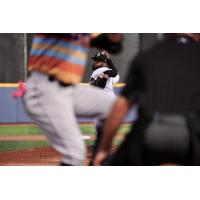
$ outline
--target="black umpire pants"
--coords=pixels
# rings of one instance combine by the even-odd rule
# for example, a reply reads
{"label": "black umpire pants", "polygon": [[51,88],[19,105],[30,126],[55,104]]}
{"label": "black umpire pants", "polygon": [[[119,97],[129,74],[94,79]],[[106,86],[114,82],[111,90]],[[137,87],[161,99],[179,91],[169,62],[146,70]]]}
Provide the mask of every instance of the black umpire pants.
{"label": "black umpire pants", "polygon": [[141,116],[135,123],[130,133],[126,137],[124,141],[119,148],[116,153],[111,156],[106,164],[106,165],[119,166],[135,166],[133,165],[146,166],[167,164],[190,165],[200,165],[200,117],[195,114],[191,114],[187,116],[179,115],[171,115],[156,114],[147,116]]}

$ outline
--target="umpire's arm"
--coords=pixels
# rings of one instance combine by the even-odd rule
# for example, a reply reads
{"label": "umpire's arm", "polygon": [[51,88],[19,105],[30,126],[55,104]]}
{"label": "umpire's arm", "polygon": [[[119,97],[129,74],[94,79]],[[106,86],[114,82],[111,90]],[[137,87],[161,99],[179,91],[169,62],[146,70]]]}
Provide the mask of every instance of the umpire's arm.
{"label": "umpire's arm", "polygon": [[128,112],[132,105],[130,103],[125,97],[121,96],[119,96],[112,109],[106,121],[104,129],[102,141],[98,152],[94,161],[94,165],[101,165],[101,164],[106,158],[110,152],[113,139],[116,134],[119,127],[122,122],[124,117]]}

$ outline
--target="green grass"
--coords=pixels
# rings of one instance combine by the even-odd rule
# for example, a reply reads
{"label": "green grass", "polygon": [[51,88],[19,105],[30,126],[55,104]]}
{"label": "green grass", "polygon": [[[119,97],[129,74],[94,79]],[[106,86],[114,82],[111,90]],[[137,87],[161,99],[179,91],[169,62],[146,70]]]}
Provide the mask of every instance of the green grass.
{"label": "green grass", "polygon": [[[48,142],[46,141],[0,141],[0,152],[7,152],[23,150],[32,149],[37,148],[48,147],[50,146]],[[94,142],[92,141],[86,140],[86,145],[93,145]],[[114,141],[115,146],[116,145],[118,145],[122,142],[118,141]]]}
{"label": "green grass", "polygon": [[0,126],[0,136],[3,135],[1,136],[10,135],[14,135],[12,136],[17,135],[40,135],[42,132],[39,128],[35,126],[23,125],[21,126]]}
{"label": "green grass", "polygon": [[125,124],[121,125],[121,126],[119,130],[119,133],[122,134],[127,134],[130,130],[131,129],[131,125],[129,124]]}
{"label": "green grass", "polygon": [[[36,126],[24,125],[17,126],[17,125],[15,126],[0,126],[0,136],[11,135],[15,136],[18,135],[41,135],[43,131]],[[95,128],[93,124],[80,124],[80,128],[84,135],[93,135],[95,132]],[[130,129],[130,125],[128,124],[123,124],[119,130],[120,134],[124,134],[128,132]]]}
{"label": "green grass", "polygon": [[[48,142],[44,141],[0,141],[0,152],[11,151],[23,150],[27,149],[43,147],[49,146]],[[33,135],[41,135],[42,133],[41,129],[40,129],[36,126],[24,125],[8,126],[0,126],[0,136],[14,136]],[[80,124],[80,128],[83,133],[83,135],[91,135],[95,134],[95,129],[94,124]],[[130,129],[130,125],[128,124],[124,124],[120,127],[119,132],[121,134],[126,134]],[[92,145],[94,142],[90,140],[86,140],[86,144],[88,145]],[[114,144],[118,144],[121,142],[119,141],[114,141]]]}
{"label": "green grass", "polygon": [[37,148],[44,147],[50,146],[49,145],[47,141],[0,141],[0,152],[16,151],[21,150]]}

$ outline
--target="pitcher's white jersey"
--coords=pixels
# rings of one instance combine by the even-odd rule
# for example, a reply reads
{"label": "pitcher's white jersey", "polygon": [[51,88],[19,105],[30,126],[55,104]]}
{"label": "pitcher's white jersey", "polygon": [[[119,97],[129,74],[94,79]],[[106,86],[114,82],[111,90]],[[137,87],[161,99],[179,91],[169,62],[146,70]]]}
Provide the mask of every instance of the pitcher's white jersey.
{"label": "pitcher's white jersey", "polygon": [[[114,77],[109,77],[107,80],[104,90],[106,91],[114,94],[113,88],[113,84],[118,83],[119,81],[119,74],[118,74]],[[99,68],[93,71],[92,75],[91,76],[90,80],[95,80],[102,74],[106,71],[113,70],[107,67],[102,67],[100,68]]]}

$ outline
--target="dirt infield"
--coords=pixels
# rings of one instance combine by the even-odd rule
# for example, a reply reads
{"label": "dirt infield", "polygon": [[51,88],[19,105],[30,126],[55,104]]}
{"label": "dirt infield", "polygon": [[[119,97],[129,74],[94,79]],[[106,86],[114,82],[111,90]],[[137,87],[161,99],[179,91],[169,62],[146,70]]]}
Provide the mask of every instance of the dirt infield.
{"label": "dirt infield", "polygon": [[[1,152],[0,155],[0,166],[57,166],[59,163],[60,158],[60,154],[50,147],[45,147],[43,148],[38,148],[27,150],[23,150],[12,152]],[[92,150],[91,146],[88,146],[88,150],[87,159],[84,161],[84,165],[88,165],[89,162],[91,157],[92,151]]]}
{"label": "dirt infield", "polygon": [[[50,147],[39,147],[41,148],[36,148],[28,149],[13,151],[4,152],[0,152],[0,166],[58,166],[61,155],[52,148]],[[0,136],[0,141],[47,141],[47,138],[43,135],[20,135],[22,136],[16,135],[18,136]],[[88,148],[87,158],[84,162],[84,165],[88,165],[89,162],[91,158],[92,152],[92,146],[87,145],[87,150]],[[95,139],[95,135],[92,135],[88,136],[84,135],[83,138],[87,140],[94,141]],[[123,139],[124,135],[118,135],[115,139],[119,141]],[[115,146],[114,149],[116,148]]]}
{"label": "dirt infield", "polygon": [[53,149],[49,147],[44,147],[46,148],[37,148],[29,150],[20,150],[12,152],[1,152],[0,155],[0,165],[3,166],[26,166],[30,165],[31,166],[50,165],[57,165],[60,155]]}
{"label": "dirt infield", "polygon": [[[0,134],[0,141],[47,141],[47,139],[45,135],[17,135],[11,136],[5,135],[1,136]],[[96,137],[94,136],[96,135],[85,135],[84,134],[83,139],[85,139],[89,140],[94,141]],[[121,140],[125,137],[123,135],[118,134],[116,138],[115,136],[115,139],[120,141]]]}
{"label": "dirt infield", "polygon": [[21,135],[14,136],[10,136],[4,135],[6,136],[0,136],[0,141],[45,141],[48,139],[43,135],[25,135],[19,136]]}

